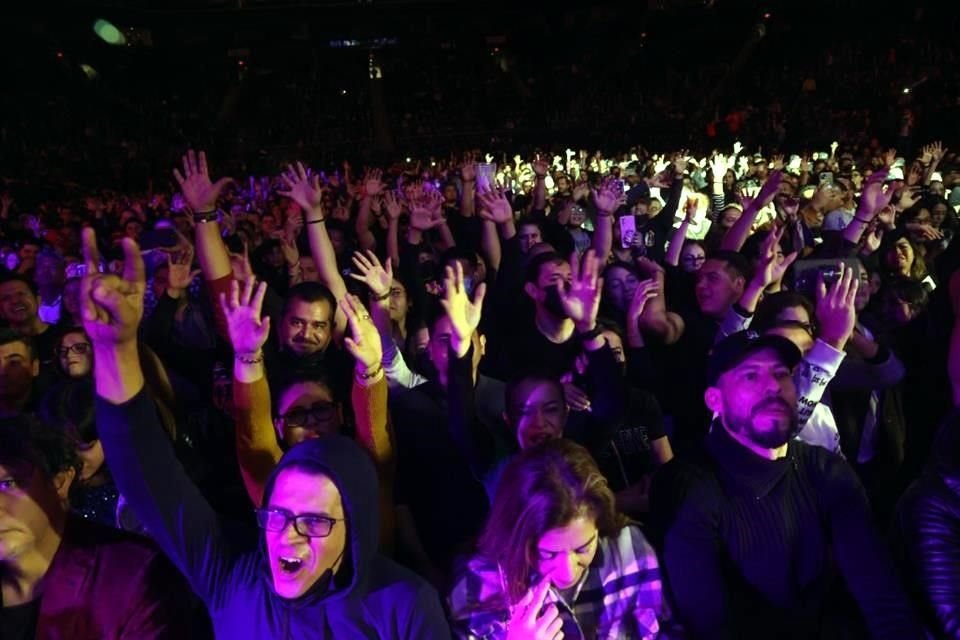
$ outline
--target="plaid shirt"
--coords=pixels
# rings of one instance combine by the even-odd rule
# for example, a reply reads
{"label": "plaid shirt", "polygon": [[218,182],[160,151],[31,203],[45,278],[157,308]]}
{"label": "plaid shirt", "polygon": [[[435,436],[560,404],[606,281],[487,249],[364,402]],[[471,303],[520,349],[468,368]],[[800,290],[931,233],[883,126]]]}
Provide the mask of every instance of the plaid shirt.
{"label": "plaid shirt", "polygon": [[[660,628],[658,617],[664,610],[661,580],[656,554],[636,526],[626,526],[614,538],[600,538],[596,555],[572,602],[566,603],[552,586],[546,597],[545,605],[555,603],[564,621],[563,630],[565,640],[639,639],[644,640],[657,638]],[[509,612],[505,607],[493,608],[486,606],[489,600],[501,593],[500,575],[497,565],[479,557],[473,557],[451,591],[449,605],[458,637],[470,640],[499,640],[506,637]]]}

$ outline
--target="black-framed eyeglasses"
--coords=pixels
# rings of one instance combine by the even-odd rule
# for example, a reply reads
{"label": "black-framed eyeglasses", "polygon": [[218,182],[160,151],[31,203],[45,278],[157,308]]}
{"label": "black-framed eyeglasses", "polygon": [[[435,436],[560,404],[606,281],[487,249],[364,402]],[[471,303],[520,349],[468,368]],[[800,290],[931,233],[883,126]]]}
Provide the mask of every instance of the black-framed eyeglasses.
{"label": "black-framed eyeglasses", "polygon": [[706,258],[705,256],[697,255],[687,255],[682,257],[682,261],[685,262],[698,263],[705,262]]}
{"label": "black-framed eyeglasses", "polygon": [[321,425],[330,423],[334,421],[336,417],[336,405],[329,403],[319,403],[307,408],[295,408],[282,415],[281,419],[284,425],[288,427],[305,427],[311,424],[316,425]]}
{"label": "black-framed eyeglasses", "polygon": [[61,358],[65,357],[71,352],[81,356],[87,354],[90,349],[91,345],[85,342],[79,342],[67,347],[62,347],[57,349],[57,355]]}
{"label": "black-framed eyeglasses", "polygon": [[280,532],[285,530],[288,525],[292,520],[296,532],[307,537],[325,537],[329,536],[335,524],[345,519],[315,514],[303,514],[295,515],[284,509],[270,508],[255,509],[258,525],[262,529],[272,532]]}

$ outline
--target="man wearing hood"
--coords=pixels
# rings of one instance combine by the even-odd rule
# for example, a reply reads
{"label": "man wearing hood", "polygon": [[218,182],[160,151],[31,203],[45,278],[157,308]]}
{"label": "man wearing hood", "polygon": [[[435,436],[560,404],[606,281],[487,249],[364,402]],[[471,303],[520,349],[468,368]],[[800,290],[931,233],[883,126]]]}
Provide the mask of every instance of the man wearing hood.
{"label": "man wearing hood", "polygon": [[[307,441],[290,449],[275,468],[265,487],[263,507],[256,512],[264,537],[245,551],[228,541],[214,511],[185,474],[159,424],[153,404],[145,392],[143,374],[138,363],[136,333],[143,309],[144,265],[133,240],[124,239],[125,264],[122,278],[88,269],[81,292],[82,319],[95,349],[98,429],[117,485],[159,546],[180,569],[209,609],[217,638],[450,638],[436,592],[418,577],[376,553],[378,534],[378,499],[376,473],[367,455],[355,443],[338,436]],[[97,264],[94,232],[83,231],[86,263]]]}

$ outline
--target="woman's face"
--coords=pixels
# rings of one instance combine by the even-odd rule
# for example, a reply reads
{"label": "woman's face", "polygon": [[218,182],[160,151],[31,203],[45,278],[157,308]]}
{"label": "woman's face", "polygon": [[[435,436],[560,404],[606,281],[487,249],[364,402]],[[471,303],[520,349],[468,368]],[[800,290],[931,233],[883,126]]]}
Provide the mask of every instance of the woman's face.
{"label": "woman's face", "polygon": [[85,335],[81,333],[69,333],[62,338],[58,351],[58,355],[62,369],[71,378],[81,378],[87,376],[92,369],[92,357],[91,344]]}
{"label": "woman's face", "polygon": [[865,269],[861,265],[860,270],[860,284],[855,299],[854,305],[857,312],[863,311],[868,305],[873,292],[872,289],[872,275]]}
{"label": "woman's face", "polygon": [[939,229],[942,225],[947,214],[947,205],[943,204],[937,204],[932,208],[930,216],[932,225]]}
{"label": "woman's face", "polygon": [[914,254],[913,249],[909,241],[905,238],[900,238],[893,246],[888,249],[885,257],[887,265],[889,268],[904,276],[909,276],[914,260]]}
{"label": "woman's face", "polygon": [[389,306],[390,317],[393,322],[400,323],[405,321],[409,307],[409,301],[405,287],[400,281],[394,279],[392,283],[390,291]]}
{"label": "woman's face", "polygon": [[89,480],[92,477],[102,468],[105,460],[104,452],[100,440],[96,439],[88,443],[81,443],[77,445],[77,452],[82,464],[80,475],[81,481]]}
{"label": "woman's face", "polygon": [[556,589],[568,589],[577,585],[587,572],[595,556],[598,546],[599,534],[594,517],[584,514],[574,519],[564,526],[549,530],[540,537],[536,544],[537,572],[541,577],[548,578]]}
{"label": "woman's face", "polygon": [[683,270],[688,273],[694,273],[700,269],[705,261],[706,257],[703,247],[698,244],[691,243],[684,246],[681,252],[680,261],[680,265]]}
{"label": "woman's face", "polygon": [[742,211],[734,207],[728,207],[722,212],[720,222],[721,226],[725,229],[731,228],[742,215]]}
{"label": "woman's face", "polygon": [[638,283],[637,277],[631,272],[621,267],[612,267],[608,271],[605,277],[605,287],[609,302],[620,311],[625,311],[628,307]]}

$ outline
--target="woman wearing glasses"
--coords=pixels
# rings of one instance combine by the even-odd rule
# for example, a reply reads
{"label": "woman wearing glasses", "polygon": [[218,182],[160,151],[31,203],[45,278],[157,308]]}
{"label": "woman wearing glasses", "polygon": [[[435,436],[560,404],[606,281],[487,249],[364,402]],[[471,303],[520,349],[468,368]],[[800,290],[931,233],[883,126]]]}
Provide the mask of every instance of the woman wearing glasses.
{"label": "woman wearing glasses", "polygon": [[78,327],[68,330],[61,335],[55,348],[57,363],[61,372],[70,379],[75,380],[90,378],[93,366],[93,360],[90,341],[83,329]]}

